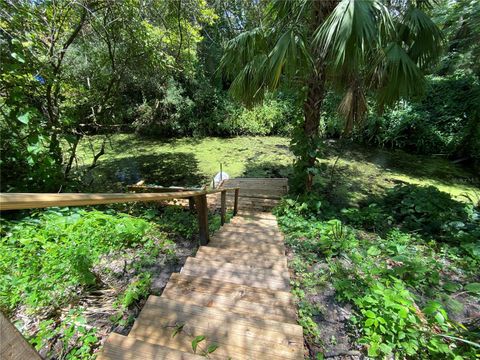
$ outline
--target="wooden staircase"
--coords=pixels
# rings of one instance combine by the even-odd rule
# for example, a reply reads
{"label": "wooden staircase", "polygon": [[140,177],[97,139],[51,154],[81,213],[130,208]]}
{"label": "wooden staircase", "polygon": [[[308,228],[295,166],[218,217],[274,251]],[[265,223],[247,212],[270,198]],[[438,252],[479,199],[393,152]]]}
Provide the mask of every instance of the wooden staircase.
{"label": "wooden staircase", "polygon": [[[128,336],[110,334],[98,359],[200,359],[210,345],[219,346],[207,356],[213,359],[303,359],[303,328],[296,324],[295,308],[289,289],[289,277],[282,234],[280,233],[274,216],[268,213],[256,213],[236,217],[213,236],[208,246],[202,246],[194,257],[188,258],[180,273],[173,273],[161,296],[150,296]],[[206,338],[199,343],[196,354],[193,353],[192,342],[198,335]]]}
{"label": "wooden staircase", "polygon": [[[239,197],[239,208],[243,210],[260,211],[269,211],[277,205],[282,196],[286,195],[288,191],[288,179],[284,178],[231,178],[233,179],[224,180],[221,187],[224,188],[240,188]],[[232,206],[234,199],[234,194],[230,191],[227,195],[227,205]]]}

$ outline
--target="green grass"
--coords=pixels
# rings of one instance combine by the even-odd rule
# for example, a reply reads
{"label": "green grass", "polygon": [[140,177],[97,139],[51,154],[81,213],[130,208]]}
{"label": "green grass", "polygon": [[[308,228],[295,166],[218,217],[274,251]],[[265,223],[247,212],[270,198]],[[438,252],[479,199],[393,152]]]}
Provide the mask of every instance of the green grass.
{"label": "green grass", "polygon": [[344,201],[346,205],[353,205],[373,195],[380,195],[387,189],[399,183],[404,183],[422,186],[436,186],[439,190],[449,193],[457,200],[467,202],[477,198],[480,194],[480,178],[467,169],[442,158],[409,154],[402,151],[391,151],[350,145],[342,147],[332,147],[328,149],[325,158],[320,160],[325,169],[324,174],[316,179],[317,183],[324,186],[328,184],[331,190],[339,197],[339,201]]}
{"label": "green grass", "polygon": [[[162,140],[143,139],[132,135],[119,134],[111,137],[106,147],[106,154],[99,159],[99,165],[93,172],[92,176],[94,189],[98,190],[121,189],[122,185],[130,184],[141,180],[166,186],[192,186],[208,183],[219,170],[221,162],[224,170],[232,177],[245,176],[257,177],[262,176],[276,177],[288,175],[288,168],[293,159],[288,147],[289,139],[280,137],[240,137],[227,139],[213,138],[187,138],[168,141]],[[79,150],[79,165],[89,166],[93,157],[92,147],[96,152],[100,148],[102,137],[94,136],[85,139],[81,144]]]}
{"label": "green grass", "polygon": [[[280,177],[289,175],[294,157],[288,149],[289,139],[282,137],[189,138],[177,139],[171,141],[140,138],[130,134],[118,134],[110,137],[106,147],[106,153],[100,159],[89,180],[92,184],[88,191],[123,190],[124,186],[141,180],[166,186],[193,186],[207,183],[218,172],[221,162],[224,170],[232,177]],[[411,155],[400,151],[391,151],[351,146],[338,147],[337,145],[328,147],[325,157],[319,161],[326,166],[322,176],[317,177],[317,182],[324,185],[329,182],[333,182],[332,191],[338,193],[339,199],[348,203],[354,203],[374,194],[378,194],[400,182],[404,182],[417,185],[432,185],[462,201],[466,201],[465,194],[475,197],[479,193],[480,179],[460,166],[444,159],[426,156]],[[84,139],[79,148],[79,166],[88,166],[93,159],[93,151],[98,151],[103,137],[93,136]]]}

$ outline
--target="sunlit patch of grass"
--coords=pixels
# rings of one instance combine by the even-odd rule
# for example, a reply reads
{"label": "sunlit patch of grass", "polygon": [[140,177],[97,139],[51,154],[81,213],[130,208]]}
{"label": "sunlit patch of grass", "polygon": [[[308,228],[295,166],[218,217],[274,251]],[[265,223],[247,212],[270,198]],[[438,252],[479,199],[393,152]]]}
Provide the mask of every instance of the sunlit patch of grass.
{"label": "sunlit patch of grass", "polygon": [[[141,180],[166,186],[202,185],[209,182],[218,171],[222,162],[224,171],[232,177],[288,177],[291,173],[291,167],[294,157],[288,147],[289,139],[284,137],[187,138],[166,140],[140,138],[132,134],[119,134],[110,136],[105,153],[100,159],[97,167],[92,174],[94,190],[121,190],[124,185],[134,183]],[[340,148],[336,145],[329,147],[323,159],[319,159],[319,163],[324,165],[321,175],[316,178],[316,183],[333,185],[331,192],[340,194],[351,204],[364,200],[371,195],[380,194],[400,182],[418,185],[432,185],[462,201],[467,201],[465,193],[474,198],[476,193],[480,193],[480,179],[465,170],[459,165],[442,158],[408,154],[402,151],[392,151],[348,145]],[[92,161],[94,152],[100,148],[103,136],[91,136],[84,139],[79,148],[79,166],[88,166]]]}
{"label": "sunlit patch of grass", "polygon": [[[224,170],[232,177],[245,176],[283,176],[287,174],[270,168],[285,169],[292,164],[293,156],[288,148],[289,139],[281,137],[187,138],[168,140],[144,139],[131,134],[119,134],[110,137],[105,150],[105,154],[101,157],[93,174],[95,188],[100,189],[105,187],[105,182],[113,183],[112,188],[117,188],[122,185],[142,180],[167,186],[174,185],[182,186],[187,185],[198,185],[206,183],[219,171],[221,162]],[[96,151],[100,148],[103,138],[99,136],[87,137],[79,146],[79,165],[88,166],[91,162]],[[107,179],[101,181],[97,178]]]}
{"label": "sunlit patch of grass", "polygon": [[435,186],[440,190],[450,194],[459,201],[469,201],[467,197],[476,198],[480,192],[480,179],[460,166],[445,159],[426,156],[408,154],[402,151],[391,151],[351,146],[341,151],[337,149],[329,150],[325,158],[320,161],[326,168],[317,180],[319,184],[333,183],[332,191],[337,192],[347,199],[350,204],[354,204],[366,199],[371,195],[381,194],[384,190],[391,187],[400,182],[423,186]]}

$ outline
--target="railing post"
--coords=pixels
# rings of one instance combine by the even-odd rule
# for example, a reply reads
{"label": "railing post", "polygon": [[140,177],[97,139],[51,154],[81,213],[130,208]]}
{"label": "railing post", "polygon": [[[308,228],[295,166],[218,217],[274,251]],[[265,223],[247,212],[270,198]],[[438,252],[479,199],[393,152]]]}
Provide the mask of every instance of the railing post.
{"label": "railing post", "polygon": [[193,197],[189,197],[188,199],[189,205],[189,210],[192,211],[195,209],[195,202]]}
{"label": "railing post", "polygon": [[197,211],[199,230],[200,245],[207,245],[209,241],[208,217],[208,211],[206,194],[204,193],[200,195],[194,197],[195,200]]}
{"label": "railing post", "polygon": [[223,190],[221,193],[221,223],[222,227],[225,223],[226,221],[226,190]]}
{"label": "railing post", "polygon": [[239,193],[239,189],[237,189],[239,188],[235,189],[234,200],[234,206],[233,215],[236,216],[238,212],[238,203]]}

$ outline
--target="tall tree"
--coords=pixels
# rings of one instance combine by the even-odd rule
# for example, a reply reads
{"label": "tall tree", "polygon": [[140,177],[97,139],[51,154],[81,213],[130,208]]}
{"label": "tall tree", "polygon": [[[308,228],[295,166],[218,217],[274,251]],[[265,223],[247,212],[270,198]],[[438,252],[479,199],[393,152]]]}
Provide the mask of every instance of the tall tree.
{"label": "tall tree", "polygon": [[289,81],[296,86],[303,101],[304,121],[301,131],[293,138],[292,147],[297,156],[296,171],[300,176],[307,191],[311,190],[314,176],[318,170],[315,165],[319,152],[319,128],[322,105],[327,88],[339,88],[344,94],[339,110],[345,116],[345,128],[346,134],[361,120],[367,109],[366,91],[376,94],[379,107],[392,103],[401,97],[408,96],[421,90],[423,82],[423,70],[429,67],[440,54],[442,38],[440,31],[427,14],[431,4],[429,0],[366,0],[362,1],[348,0],[325,0],[321,1],[301,0],[271,0],[267,8],[263,26],[241,33],[227,44],[221,64],[223,71],[233,80],[230,89],[231,93],[248,105],[262,100],[266,90],[275,90],[281,82]]}

